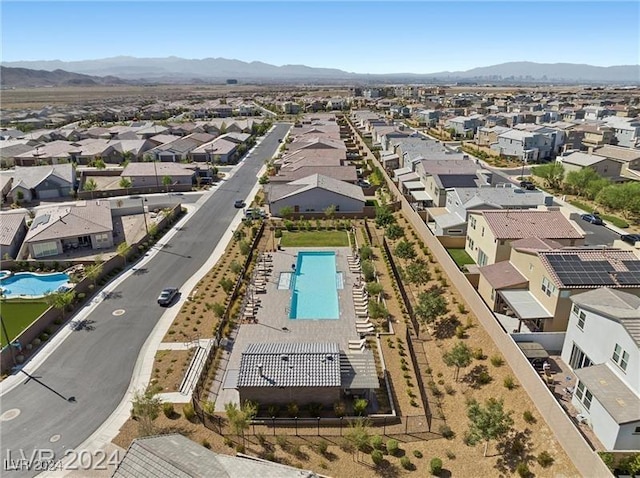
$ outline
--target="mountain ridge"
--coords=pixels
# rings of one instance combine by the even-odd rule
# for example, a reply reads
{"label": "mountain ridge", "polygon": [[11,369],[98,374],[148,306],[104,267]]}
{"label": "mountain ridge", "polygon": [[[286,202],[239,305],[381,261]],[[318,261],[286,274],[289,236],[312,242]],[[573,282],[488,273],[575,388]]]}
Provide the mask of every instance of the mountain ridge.
{"label": "mountain ridge", "polygon": [[510,80],[537,81],[624,83],[640,83],[640,65],[617,65],[605,67],[582,64],[562,63],[510,62],[458,71],[444,71],[432,73],[389,73],[383,74],[355,73],[333,68],[322,68],[296,64],[289,64],[278,66],[259,61],[246,62],[234,59],[209,57],[200,59],[187,59],[174,56],[151,58],[140,58],[129,56],[116,56],[107,58],[92,60],[64,61],[58,60],[3,62],[4,67],[46,71],[63,70],[72,73],[100,77],[116,77],[122,80],[151,81],[170,78],[176,81],[196,79],[204,81],[222,81],[232,78],[242,81],[301,81],[305,80],[358,81],[382,81],[457,80],[506,81]]}

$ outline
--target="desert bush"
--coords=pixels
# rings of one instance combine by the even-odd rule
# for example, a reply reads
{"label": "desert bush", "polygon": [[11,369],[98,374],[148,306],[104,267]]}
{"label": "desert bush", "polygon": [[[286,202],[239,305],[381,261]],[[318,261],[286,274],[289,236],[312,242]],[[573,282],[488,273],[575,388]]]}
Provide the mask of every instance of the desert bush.
{"label": "desert bush", "polygon": [[493,355],[490,360],[490,361],[493,366],[498,367],[502,366],[504,363],[504,359],[499,355]]}
{"label": "desert bush", "polygon": [[531,411],[527,410],[523,412],[523,419],[524,419],[526,423],[532,424],[536,422],[537,421]]}
{"label": "desert bush", "polygon": [[290,402],[287,406],[287,412],[290,417],[297,417],[299,413],[299,407],[297,403],[295,402]]}
{"label": "desert bush", "polygon": [[386,449],[389,454],[394,456],[398,453],[399,449],[399,445],[397,440],[393,439],[389,439],[386,444]]}
{"label": "desert bush", "polygon": [[516,467],[516,473],[522,478],[528,478],[532,475],[527,463],[523,462],[520,462]]}
{"label": "desert bush", "polygon": [[343,401],[339,401],[334,403],[334,412],[337,417],[342,417],[346,415],[346,405]]}
{"label": "desert bush", "polygon": [[439,458],[435,457],[430,460],[430,471],[432,475],[439,476],[442,471],[442,460]]}
{"label": "desert bush", "polygon": [[196,416],[194,408],[192,404],[190,403],[186,403],[183,407],[183,413],[185,418],[190,421],[194,421],[194,420]]}
{"label": "desert bush", "polygon": [[418,458],[419,459],[423,457],[423,453],[418,450],[414,450],[413,453],[414,457]]}
{"label": "desert bush", "polygon": [[483,349],[481,348],[475,348],[472,353],[473,358],[477,360],[484,360],[486,357],[483,352]]}
{"label": "desert bush", "polygon": [[328,443],[326,440],[322,439],[317,443],[316,448],[318,453],[322,455],[326,455],[328,448]]}
{"label": "desert bush", "polygon": [[371,456],[373,463],[377,466],[379,466],[384,460],[383,452],[377,449],[375,449],[371,452]]}
{"label": "desert bush", "polygon": [[449,450],[448,449],[445,453],[446,457],[451,460],[455,459],[456,457],[455,453]]}
{"label": "desert bush", "polygon": [[175,412],[173,403],[165,402],[162,407],[164,415],[168,418],[172,418],[174,416]]}
{"label": "desert bush", "polygon": [[455,432],[447,425],[441,425],[439,428],[439,432],[443,437],[447,439],[451,439],[455,437]]}
{"label": "desert bush", "polygon": [[542,451],[537,457],[536,462],[537,460],[538,464],[544,468],[546,468],[552,465],[554,461],[554,458],[546,451]]}
{"label": "desert bush", "polygon": [[465,331],[464,327],[460,326],[457,326],[455,329],[455,336],[459,339],[463,339],[465,336]]}
{"label": "desert bush", "polygon": [[504,378],[503,383],[504,387],[508,389],[508,390],[512,390],[516,387],[514,379],[509,375]]}
{"label": "desert bush", "polygon": [[379,435],[375,435],[371,438],[371,442],[370,442],[372,447],[377,450],[381,450],[383,447],[383,440],[381,436]]}
{"label": "desert bush", "polygon": [[411,462],[410,458],[407,456],[403,456],[400,460],[401,465],[404,469],[409,470],[413,469],[413,465]]}

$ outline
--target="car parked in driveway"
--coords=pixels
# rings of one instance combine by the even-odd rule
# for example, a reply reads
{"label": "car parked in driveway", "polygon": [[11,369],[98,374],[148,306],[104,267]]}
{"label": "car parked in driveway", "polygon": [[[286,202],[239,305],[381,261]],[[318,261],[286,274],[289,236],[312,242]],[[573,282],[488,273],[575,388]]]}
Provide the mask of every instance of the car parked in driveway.
{"label": "car parked in driveway", "polygon": [[581,219],[592,224],[599,225],[604,225],[604,222],[598,215],[594,214],[581,214]]}
{"label": "car parked in driveway", "polygon": [[157,300],[158,304],[162,306],[167,306],[171,304],[174,299],[177,295],[179,290],[176,288],[169,287],[162,290],[162,291]]}
{"label": "car parked in driveway", "polygon": [[626,235],[621,235],[621,240],[628,243],[633,245],[637,242],[640,242],[640,234],[624,234]]}
{"label": "car parked in driveway", "polygon": [[535,190],[536,188],[535,184],[533,182],[524,180],[520,182],[520,187],[527,190]]}

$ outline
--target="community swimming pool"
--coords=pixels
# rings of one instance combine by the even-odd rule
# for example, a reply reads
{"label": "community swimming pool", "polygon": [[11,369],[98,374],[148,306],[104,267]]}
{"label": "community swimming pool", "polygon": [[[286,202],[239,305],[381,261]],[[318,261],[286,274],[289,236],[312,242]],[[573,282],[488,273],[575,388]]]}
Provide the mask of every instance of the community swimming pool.
{"label": "community swimming pool", "polygon": [[292,278],[293,286],[289,319],[339,319],[338,287],[342,285],[341,274],[336,272],[336,263],[335,252],[327,251],[312,251],[308,252],[299,252],[295,269],[295,273]]}
{"label": "community swimming pool", "polygon": [[8,298],[23,297],[29,298],[43,296],[50,292],[56,292],[62,287],[67,287],[69,284],[69,276],[64,273],[41,274],[35,273],[21,273],[11,274],[6,271],[2,271],[3,275],[0,279],[0,288],[2,289],[4,297]]}

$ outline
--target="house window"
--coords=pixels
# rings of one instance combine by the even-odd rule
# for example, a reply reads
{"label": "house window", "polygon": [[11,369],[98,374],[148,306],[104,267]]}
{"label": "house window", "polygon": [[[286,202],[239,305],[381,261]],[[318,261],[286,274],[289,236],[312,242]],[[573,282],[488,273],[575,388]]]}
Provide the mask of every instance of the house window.
{"label": "house window", "polygon": [[578,317],[577,325],[580,330],[584,330],[584,326],[586,318],[586,313],[580,309],[577,305],[573,305],[572,313]]}
{"label": "house window", "polygon": [[543,277],[541,288],[544,293],[549,297],[557,291],[556,287],[545,277]]}
{"label": "house window", "polygon": [[484,237],[485,229],[486,228],[482,227],[481,232],[481,237]]}
{"label": "house window", "polygon": [[473,239],[469,237],[468,240],[469,249],[472,251],[474,250],[474,241]]}
{"label": "house window", "polygon": [[488,260],[488,257],[481,249],[478,254],[478,265],[480,266],[484,266],[487,264]]}
{"label": "house window", "polygon": [[628,364],[629,356],[628,352],[624,351],[619,344],[616,344],[613,352],[612,359],[622,370],[626,371]]}
{"label": "house window", "polygon": [[584,406],[586,410],[589,410],[593,397],[591,392],[585,387],[583,383],[579,381],[576,388],[575,395],[578,399]]}
{"label": "house window", "polygon": [[103,233],[101,234],[96,234],[95,237],[96,243],[99,244],[106,242],[109,242],[109,237],[107,233]]}
{"label": "house window", "polygon": [[32,248],[33,248],[34,257],[42,257],[56,255],[58,254],[57,242],[53,241],[51,242],[39,243],[33,244]]}
{"label": "house window", "polygon": [[471,216],[470,219],[470,224],[471,228],[475,230],[476,226],[476,218],[473,216]]}
{"label": "house window", "polygon": [[572,369],[577,369],[591,366],[592,362],[586,354],[573,342],[569,363]]}

